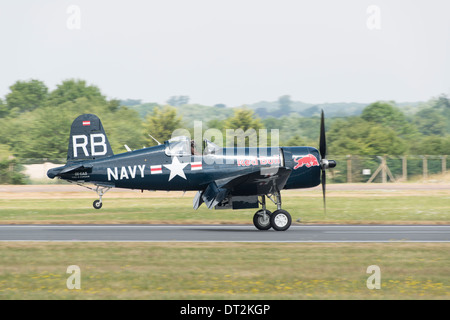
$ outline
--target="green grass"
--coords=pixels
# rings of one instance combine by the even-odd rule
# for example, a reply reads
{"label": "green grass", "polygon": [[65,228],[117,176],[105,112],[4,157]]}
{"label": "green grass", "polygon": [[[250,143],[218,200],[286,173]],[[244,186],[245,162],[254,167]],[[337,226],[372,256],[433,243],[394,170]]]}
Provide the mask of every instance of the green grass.
{"label": "green grass", "polygon": [[[311,299],[450,299],[450,244],[263,244],[147,243],[1,243],[0,248],[0,299]],[[68,265],[78,265],[81,271],[81,289],[67,289],[66,282],[69,276],[66,272]],[[381,273],[381,289],[369,290],[365,283],[371,274],[366,272],[369,265],[379,265]]]}
{"label": "green grass", "polygon": [[[450,243],[378,243],[340,244],[276,243],[80,243],[0,242],[0,299],[262,299],[450,299]],[[91,208],[95,193],[43,192],[16,193],[0,194],[0,224],[26,223],[99,223],[251,223],[255,210],[209,210],[202,206],[198,211],[192,210],[192,194],[170,193],[108,193],[104,198],[103,208],[99,210]],[[450,224],[450,190],[418,190],[390,191],[385,190],[335,191],[328,193],[326,215],[323,210],[321,190],[283,192],[283,208],[291,213],[294,221],[300,217],[305,224],[322,223],[399,223],[412,224],[417,223]],[[71,265],[78,265],[81,270],[81,290],[70,290],[66,287],[67,269]],[[381,270],[381,290],[369,290],[366,286],[369,265],[378,265]],[[274,205],[270,204],[269,209],[274,210]]]}
{"label": "green grass", "polygon": [[[192,207],[192,194],[187,194],[175,193],[162,196],[149,197],[138,192],[127,194],[128,198],[117,197],[121,194],[108,193],[103,199],[103,209],[97,210],[92,207],[92,202],[95,198],[95,193],[89,198],[33,199],[0,199],[0,223],[6,224],[11,223],[203,223],[214,224],[237,223],[251,224],[253,215],[256,209],[240,210],[208,210],[204,205],[196,211]],[[421,223],[444,224],[450,223],[450,191],[441,190],[439,191],[394,192],[382,191],[334,191],[327,199],[327,212],[323,211],[323,205],[320,191],[295,192],[283,192],[283,208],[290,212],[294,222],[300,218],[302,223]],[[268,210],[275,210],[275,205],[269,203]]]}

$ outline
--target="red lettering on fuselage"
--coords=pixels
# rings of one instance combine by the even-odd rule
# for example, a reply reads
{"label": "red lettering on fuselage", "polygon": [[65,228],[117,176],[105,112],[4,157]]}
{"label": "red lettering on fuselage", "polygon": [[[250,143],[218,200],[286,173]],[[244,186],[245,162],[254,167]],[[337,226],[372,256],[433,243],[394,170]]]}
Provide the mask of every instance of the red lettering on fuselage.
{"label": "red lettering on fuselage", "polygon": [[277,157],[264,157],[247,159],[243,158],[244,159],[237,159],[237,165],[239,166],[243,166],[262,165],[278,165],[280,164],[280,160],[279,156],[275,156]]}

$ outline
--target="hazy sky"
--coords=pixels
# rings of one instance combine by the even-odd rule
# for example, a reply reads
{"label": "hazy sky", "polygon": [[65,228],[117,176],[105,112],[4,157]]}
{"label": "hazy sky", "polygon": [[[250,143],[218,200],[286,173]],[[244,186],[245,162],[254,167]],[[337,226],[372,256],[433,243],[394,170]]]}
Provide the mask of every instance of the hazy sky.
{"label": "hazy sky", "polygon": [[285,0],[183,0],[134,1],[27,0],[12,1],[0,0],[0,96],[2,100],[16,80],[41,79],[52,91],[63,79],[78,78],[98,86],[108,98],[141,99],[146,102],[165,102],[171,95],[189,95],[190,102],[211,105],[218,103],[234,106],[265,100],[273,101],[282,95],[289,94],[293,100],[315,103],[330,102],[372,102],[378,100],[412,101],[427,100],[442,93],[450,94],[450,0],[413,1],[409,0],[348,0],[344,1],[328,0],[315,1]]}

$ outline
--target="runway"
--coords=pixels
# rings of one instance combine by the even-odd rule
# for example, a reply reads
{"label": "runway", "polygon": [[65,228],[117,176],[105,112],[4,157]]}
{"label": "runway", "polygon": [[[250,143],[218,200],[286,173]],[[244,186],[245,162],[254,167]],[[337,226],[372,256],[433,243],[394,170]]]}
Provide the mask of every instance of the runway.
{"label": "runway", "polygon": [[328,242],[332,243],[339,242],[450,242],[450,225],[411,225],[407,226],[391,225],[292,225],[289,230],[282,232],[272,230],[260,231],[250,225],[0,225],[0,241],[53,241],[76,242],[212,242]]}

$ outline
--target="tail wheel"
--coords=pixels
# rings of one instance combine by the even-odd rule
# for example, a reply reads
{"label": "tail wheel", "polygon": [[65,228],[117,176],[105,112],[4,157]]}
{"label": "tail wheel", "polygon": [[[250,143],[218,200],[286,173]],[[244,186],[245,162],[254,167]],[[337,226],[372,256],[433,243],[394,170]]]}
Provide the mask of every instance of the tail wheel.
{"label": "tail wheel", "polygon": [[290,227],[292,220],[291,216],[287,211],[280,209],[272,213],[271,217],[270,218],[270,223],[273,229],[277,231],[283,231],[287,230]]}
{"label": "tail wheel", "polygon": [[265,215],[263,209],[262,209],[258,211],[257,211],[254,216],[253,218],[253,222],[256,228],[260,230],[267,230],[271,228],[272,226],[270,220],[270,218],[272,214],[269,210],[265,210]]}
{"label": "tail wheel", "polygon": [[93,207],[96,209],[100,209],[102,206],[102,202],[99,200],[95,200],[93,203]]}

